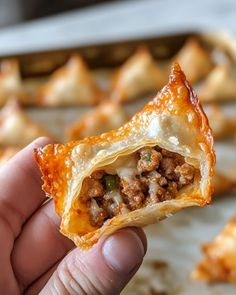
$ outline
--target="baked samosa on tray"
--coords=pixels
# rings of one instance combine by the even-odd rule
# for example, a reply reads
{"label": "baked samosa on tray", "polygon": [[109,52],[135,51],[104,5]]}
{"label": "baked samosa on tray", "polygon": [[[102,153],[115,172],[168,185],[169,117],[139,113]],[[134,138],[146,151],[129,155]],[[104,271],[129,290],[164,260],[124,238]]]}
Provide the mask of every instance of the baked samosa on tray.
{"label": "baked samosa on tray", "polygon": [[212,188],[212,178],[215,161],[212,132],[202,108],[196,95],[187,81],[178,64],[173,64],[168,84],[159,92],[155,98],[122,127],[104,134],[65,144],[51,144],[35,150],[35,157],[42,171],[44,183],[43,190],[54,199],[56,211],[61,217],[61,232],[74,241],[76,245],[84,249],[88,249],[104,235],[108,235],[121,228],[129,226],[142,226],[156,222],[186,207],[195,205],[203,206],[211,202]]}
{"label": "baked samosa on tray", "polygon": [[218,282],[227,283],[236,283],[236,274],[235,270],[236,266],[236,218],[234,217],[229,221],[221,232],[216,236],[214,240],[202,246],[202,251],[204,255],[202,259],[198,264],[195,269],[192,273],[192,278],[195,280],[200,280],[209,283],[214,283]]}

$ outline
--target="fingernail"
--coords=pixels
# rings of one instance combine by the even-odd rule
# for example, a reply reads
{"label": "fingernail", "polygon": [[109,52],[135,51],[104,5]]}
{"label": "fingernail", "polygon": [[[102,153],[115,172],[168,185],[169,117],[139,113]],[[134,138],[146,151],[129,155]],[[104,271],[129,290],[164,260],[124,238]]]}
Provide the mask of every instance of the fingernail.
{"label": "fingernail", "polygon": [[133,230],[129,229],[124,229],[126,230],[121,230],[106,239],[103,246],[103,255],[108,266],[113,269],[121,273],[125,274],[129,274],[133,270],[141,263],[145,253],[143,242],[140,238]]}

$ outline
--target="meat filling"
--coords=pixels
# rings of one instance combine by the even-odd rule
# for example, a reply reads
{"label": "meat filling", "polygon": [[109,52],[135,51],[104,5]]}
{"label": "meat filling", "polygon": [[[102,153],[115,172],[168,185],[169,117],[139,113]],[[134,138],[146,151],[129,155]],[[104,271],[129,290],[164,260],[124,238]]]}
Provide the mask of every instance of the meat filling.
{"label": "meat filling", "polygon": [[[87,205],[90,216],[91,225],[98,228],[101,227],[105,220],[109,219],[117,215],[124,214],[143,207],[167,200],[174,199],[180,189],[194,181],[195,168],[184,161],[184,157],[180,155],[160,148],[158,146],[143,148],[137,151],[134,156],[135,160],[135,167],[123,169],[122,173],[113,174],[107,173],[105,168],[94,172],[92,175],[84,180],[80,194],[80,200]],[[121,171],[122,167],[116,170]]]}

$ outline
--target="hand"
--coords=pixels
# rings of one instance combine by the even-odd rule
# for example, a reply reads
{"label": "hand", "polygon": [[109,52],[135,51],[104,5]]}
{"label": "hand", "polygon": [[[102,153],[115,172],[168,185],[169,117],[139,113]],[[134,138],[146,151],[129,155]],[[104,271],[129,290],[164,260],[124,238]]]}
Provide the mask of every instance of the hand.
{"label": "hand", "polygon": [[12,294],[38,294],[41,290],[41,294],[119,294],[120,292],[135,273],[140,265],[147,248],[146,239],[142,230],[136,228],[122,229],[111,236],[101,239],[97,245],[87,252],[83,252],[79,248],[75,248],[73,243],[59,232],[59,217],[55,214],[52,201],[45,202],[46,198],[41,188],[40,172],[33,157],[33,149],[47,144],[49,140],[41,138],[25,148],[0,169],[0,250],[0,293],[5,295]]}

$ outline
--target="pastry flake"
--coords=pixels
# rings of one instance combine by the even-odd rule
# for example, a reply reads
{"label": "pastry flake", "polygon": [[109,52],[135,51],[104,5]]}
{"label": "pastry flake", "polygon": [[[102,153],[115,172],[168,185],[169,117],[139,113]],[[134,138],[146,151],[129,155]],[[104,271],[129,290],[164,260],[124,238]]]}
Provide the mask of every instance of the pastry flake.
{"label": "pastry flake", "polygon": [[135,115],[130,121],[120,128],[98,136],[90,137],[80,141],[75,141],[64,145],[60,144],[49,145],[35,150],[35,156],[42,172],[44,183],[43,188],[47,195],[54,198],[56,211],[62,217],[60,229],[62,233],[74,241],[76,245],[84,249],[88,249],[104,235],[108,235],[121,228],[129,226],[143,226],[162,219],[185,207],[196,205],[203,206],[211,202],[212,186],[211,180],[215,161],[212,133],[205,115],[200,105],[196,95],[191,88],[179,66],[175,64],[172,69],[168,83],[146,107]]}
{"label": "pastry flake", "polygon": [[105,102],[97,107],[97,108],[91,111],[84,114],[80,119],[80,120],[74,123],[68,128],[67,132],[69,140],[77,140],[94,135],[98,135],[111,130],[119,128],[123,124],[128,121],[128,116],[122,106],[116,103],[112,102]]}
{"label": "pastry flake", "polygon": [[190,83],[194,83],[202,79],[211,71],[213,67],[213,63],[210,55],[199,43],[196,38],[190,38],[173,59],[174,61],[178,62],[185,73],[187,79]]}
{"label": "pastry flake", "polygon": [[158,92],[165,83],[165,76],[156,64],[153,58],[147,48],[142,47],[137,50],[137,52],[128,59],[114,74],[112,79],[111,96],[115,101],[124,102],[131,101],[145,94],[153,92]]}
{"label": "pastry flake", "polygon": [[9,102],[1,109],[0,114],[0,146],[5,147],[11,146],[18,147],[22,147],[28,144],[32,141],[38,137],[43,136],[50,136],[49,132],[44,130],[35,123],[31,121],[31,120],[21,108],[19,104],[16,100],[9,100]]}
{"label": "pastry flake", "polygon": [[207,77],[202,86],[202,87],[199,91],[199,93],[200,101],[204,103],[217,102],[235,101],[236,99],[236,73],[235,73],[233,68],[228,64],[220,64],[215,67]]}
{"label": "pastry flake", "polygon": [[204,254],[204,257],[193,272],[191,277],[196,280],[200,280],[209,283],[225,282],[232,283],[236,283],[236,218],[232,218],[229,222],[213,241],[209,243],[202,246],[202,250]]}
{"label": "pastry flake", "polygon": [[217,140],[221,140],[229,137],[234,135],[236,132],[236,119],[227,117],[226,115],[219,106],[215,105],[211,105],[207,106],[206,111],[207,116],[211,127],[213,131],[214,139]]}
{"label": "pastry flake", "polygon": [[99,102],[102,97],[102,92],[96,83],[82,58],[78,54],[73,56],[72,56],[66,64],[66,65],[56,70],[46,83],[39,90],[37,95],[37,100],[39,105],[46,106],[58,106],[81,105],[93,105]]}

